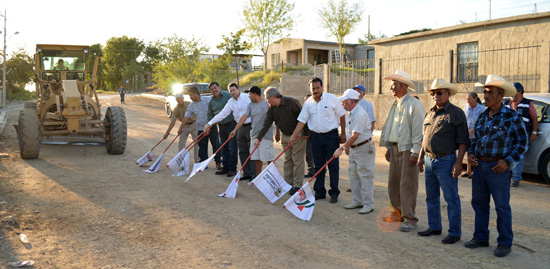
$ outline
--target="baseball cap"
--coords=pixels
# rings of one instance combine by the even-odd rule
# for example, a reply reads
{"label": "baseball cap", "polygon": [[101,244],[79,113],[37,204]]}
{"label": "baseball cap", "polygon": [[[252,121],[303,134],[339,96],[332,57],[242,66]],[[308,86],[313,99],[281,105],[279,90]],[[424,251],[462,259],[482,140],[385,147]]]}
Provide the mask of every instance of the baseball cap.
{"label": "baseball cap", "polygon": [[354,88],[359,88],[364,94],[365,90],[365,89],[363,85],[357,85],[352,88],[356,89]]}
{"label": "baseball cap", "polygon": [[246,93],[254,93],[258,95],[261,95],[261,89],[257,86],[253,86],[248,90],[243,91]]}
{"label": "baseball cap", "polygon": [[359,100],[360,94],[356,91],[353,89],[347,89],[341,97],[338,97],[339,100],[342,101],[349,99]]}
{"label": "baseball cap", "polygon": [[520,92],[520,91],[523,92],[524,90],[524,88],[522,84],[518,82],[514,82],[513,84],[517,91]]}

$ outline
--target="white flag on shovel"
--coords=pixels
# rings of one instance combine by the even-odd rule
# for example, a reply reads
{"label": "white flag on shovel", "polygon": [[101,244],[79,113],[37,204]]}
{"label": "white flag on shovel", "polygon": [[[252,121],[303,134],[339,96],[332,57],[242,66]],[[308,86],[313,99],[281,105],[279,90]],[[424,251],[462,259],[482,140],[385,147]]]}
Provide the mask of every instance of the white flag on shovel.
{"label": "white flag on shovel", "polygon": [[189,176],[185,181],[186,182],[197,173],[199,173],[205,170],[208,165],[212,160],[215,156],[217,154],[213,154],[213,155],[203,162],[195,163],[193,167],[193,170]]}
{"label": "white flag on shovel", "polygon": [[236,197],[237,189],[238,189],[239,181],[241,176],[241,172],[240,169],[234,178],[231,182],[227,189],[224,193],[218,195],[219,197],[234,198]]}
{"label": "white flag on shovel", "polygon": [[171,170],[174,177],[181,176],[188,174],[189,174],[190,170],[189,167],[190,163],[189,152],[188,150],[184,148],[173,158],[167,164],[167,165],[170,169]]}
{"label": "white flag on shovel", "polygon": [[275,202],[285,194],[292,188],[284,179],[280,174],[273,162],[267,166],[251,183],[257,187],[266,197],[271,203]]}
{"label": "white flag on shovel", "polygon": [[303,220],[310,221],[314,210],[315,201],[315,197],[312,192],[308,182],[306,182],[291,198],[286,201],[283,207],[289,210],[293,214],[297,217]]}
{"label": "white flag on shovel", "polygon": [[156,173],[158,170],[162,161],[164,153],[159,156],[159,158],[147,169],[142,171],[146,172],[151,173]]}
{"label": "white flag on shovel", "polygon": [[156,157],[152,150],[151,150],[148,152],[136,161],[136,164],[140,167],[147,162],[152,161]]}

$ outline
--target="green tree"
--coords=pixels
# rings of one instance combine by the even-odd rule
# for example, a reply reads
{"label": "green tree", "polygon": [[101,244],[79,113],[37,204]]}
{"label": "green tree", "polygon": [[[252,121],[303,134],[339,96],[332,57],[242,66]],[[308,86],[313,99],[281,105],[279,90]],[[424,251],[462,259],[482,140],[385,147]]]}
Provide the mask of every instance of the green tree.
{"label": "green tree", "polygon": [[245,29],[241,29],[234,34],[231,32],[229,36],[222,35],[223,41],[223,42],[218,45],[217,44],[217,48],[225,52],[223,53],[225,54],[230,54],[228,55],[238,54],[239,52],[246,51],[252,48],[252,44],[245,41],[241,41],[241,39],[245,33]]}
{"label": "green tree", "polygon": [[86,64],[86,68],[88,72],[88,76],[90,76],[86,79],[91,79],[92,74],[95,61],[96,58],[99,58],[99,63],[97,72],[96,76],[97,82],[97,87],[102,88],[103,86],[104,76],[103,71],[105,67],[104,63],[102,59],[103,55],[103,49],[101,45],[102,44],[97,43],[90,46],[87,63]]}
{"label": "green tree", "polygon": [[[6,99],[10,100],[12,93],[18,92],[22,92],[26,91],[25,88],[26,85],[31,82],[34,77],[33,67],[34,63],[33,58],[26,53],[21,47],[18,51],[14,52],[10,58],[6,62]],[[3,72],[2,67],[4,66],[0,64],[0,72]]]}
{"label": "green tree", "polygon": [[193,38],[188,39],[172,36],[155,42],[155,45],[159,50],[156,61],[152,69],[152,77],[157,83],[158,87],[170,90],[173,83],[184,83],[197,81],[205,79],[204,67],[210,59],[201,60],[200,55],[208,51],[208,47],[204,45],[202,40]]}
{"label": "green tree", "polygon": [[262,50],[264,57],[264,69],[267,69],[267,53],[271,42],[280,38],[287,37],[296,24],[292,12],[294,8],[294,3],[290,3],[286,0],[249,0],[243,11],[243,16],[242,21],[245,27],[247,34],[252,38],[254,46]]}
{"label": "green tree", "polygon": [[399,35],[394,35],[396,36],[400,36],[412,34],[421,32],[430,31],[433,29],[429,28],[421,28],[423,29],[418,29],[412,30],[398,34]]}
{"label": "green tree", "polygon": [[322,8],[317,9],[317,13],[321,23],[321,27],[326,29],[330,36],[336,38],[339,48],[341,57],[344,53],[344,40],[345,36],[349,35],[358,23],[362,20],[362,16],[364,12],[362,2],[357,2],[349,4],[347,0],[341,0],[337,3],[333,0],[329,0],[327,4]]}
{"label": "green tree", "polygon": [[368,44],[370,41],[378,39],[384,38],[388,37],[384,34],[382,34],[378,36],[376,36],[372,34],[368,33],[369,34],[364,34],[364,37],[362,38],[358,38],[358,43],[363,44]]}
{"label": "green tree", "polygon": [[[248,50],[252,47],[251,44],[245,41],[240,41],[245,31],[243,28],[234,34],[231,32],[229,37],[222,35],[224,42],[220,43],[217,47],[218,49],[223,50],[225,55],[234,56],[240,52]],[[240,57],[237,55],[235,59],[235,66],[237,78],[237,84],[239,84],[239,65],[238,61]]]}
{"label": "green tree", "polygon": [[[121,37],[113,37],[106,42],[106,46],[103,50],[103,58],[104,68],[102,71],[105,81],[105,86],[110,89],[117,89],[120,84],[126,80],[132,80],[133,83],[136,75],[140,75],[140,73],[135,73],[139,70],[135,68],[138,59],[143,51],[145,46],[142,41],[135,38],[130,38],[125,35]],[[131,86],[136,86],[135,83]]]}

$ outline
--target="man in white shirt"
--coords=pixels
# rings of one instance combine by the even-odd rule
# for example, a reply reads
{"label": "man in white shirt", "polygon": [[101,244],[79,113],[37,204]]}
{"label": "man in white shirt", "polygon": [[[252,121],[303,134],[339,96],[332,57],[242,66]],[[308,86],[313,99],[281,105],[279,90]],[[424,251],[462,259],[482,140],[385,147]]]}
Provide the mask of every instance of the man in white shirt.
{"label": "man in white shirt", "polygon": [[349,163],[348,174],[353,196],[353,202],[344,206],[347,210],[362,207],[359,214],[367,214],[373,211],[374,207],[374,196],[373,198],[374,184],[375,158],[376,156],[374,143],[372,142],[371,121],[368,115],[359,104],[360,93],[352,89],[347,89],[342,96],[338,99],[342,101],[343,107],[348,111],[347,140],[343,145],[334,152],[334,156],[338,157],[344,152],[349,155]]}
{"label": "man in white shirt", "polygon": [[[232,97],[223,108],[222,111],[212,118],[204,128],[205,131],[210,129],[211,126],[222,120],[231,113],[233,113],[234,119],[231,130],[229,130],[229,134],[234,129],[238,121],[243,116],[250,101],[248,94],[240,92],[238,85],[235,83],[231,83],[227,86]],[[237,133],[238,154],[241,161],[241,166],[245,162],[249,155],[250,142],[251,120],[249,117],[244,123]],[[243,175],[241,179],[244,180],[250,179],[254,176],[255,166],[251,161],[243,169]],[[229,178],[235,175],[236,171],[230,171],[226,174]],[[237,156],[229,156],[229,158],[237,158]],[[220,141],[220,143],[224,143],[226,141]]]}
{"label": "man in white shirt", "polygon": [[[345,118],[346,110],[342,107],[341,103],[334,94],[327,93],[323,93],[323,84],[320,78],[314,77],[309,82],[310,90],[313,96],[305,102],[298,118],[299,122],[291,137],[290,141],[294,140],[307,123],[312,136],[313,153],[316,172],[319,171],[332,157],[335,150],[339,147],[339,143],[344,143],[346,140],[345,127],[346,129]],[[331,197],[330,203],[336,203],[340,192],[338,187],[339,177],[339,160],[336,158],[328,164],[330,179],[330,189],[328,192]],[[314,185],[315,199],[326,199],[326,191],[324,182],[325,174],[325,168],[318,175]],[[338,135],[338,121],[340,123],[342,135]]]}

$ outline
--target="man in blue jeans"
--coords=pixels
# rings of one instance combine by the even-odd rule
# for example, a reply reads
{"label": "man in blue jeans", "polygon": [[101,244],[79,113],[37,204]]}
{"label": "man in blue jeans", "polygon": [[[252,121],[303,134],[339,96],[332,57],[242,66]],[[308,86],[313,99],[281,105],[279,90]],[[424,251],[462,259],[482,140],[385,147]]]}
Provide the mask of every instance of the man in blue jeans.
{"label": "man in blue jeans", "polygon": [[[298,118],[298,123],[290,139],[291,142],[298,136],[307,122],[312,138],[313,154],[316,171],[319,171],[332,157],[335,151],[339,148],[339,144],[346,142],[346,130],[345,117],[346,111],[341,104],[337,97],[333,94],[323,92],[323,85],[321,79],[315,77],[310,80],[309,84],[312,97],[305,102]],[[331,197],[330,203],[336,203],[340,192],[338,187],[339,179],[339,160],[336,158],[327,165],[329,170],[330,180],[330,189],[328,192]],[[314,185],[315,199],[326,199],[325,178],[325,168],[318,175]],[[338,131],[339,121],[341,129],[341,135],[338,135]]]}
{"label": "man in blue jeans", "polygon": [[489,247],[489,233],[490,199],[493,198],[497,215],[497,230],[499,234],[497,238],[498,245],[494,252],[496,257],[504,257],[510,253],[513,241],[512,222],[512,214],[510,204],[510,165],[521,158],[526,153],[528,136],[521,118],[516,112],[502,104],[503,97],[510,97],[516,94],[516,90],[514,86],[503,78],[496,75],[489,75],[485,84],[475,83],[475,87],[483,87],[485,104],[488,109],[481,113],[476,123],[474,131],[475,136],[471,141],[468,151],[468,161],[474,169],[472,181],[472,198],[471,203],[475,213],[475,228],[473,239],[465,243],[466,248]]}
{"label": "man in blue jeans", "polygon": [[[425,176],[426,200],[429,226],[427,230],[417,232],[421,236],[440,235],[442,230],[440,203],[440,188],[443,192],[443,196],[448,205],[447,210],[449,222],[448,235],[442,240],[442,244],[453,244],[461,239],[461,209],[460,198],[458,194],[458,177],[462,170],[462,161],[469,142],[469,137],[466,117],[463,110],[449,102],[450,97],[458,92],[458,88],[455,84],[449,83],[438,77],[433,82],[429,91],[435,105],[426,112],[423,128],[423,139],[421,151],[418,163],[419,171],[423,170],[424,162],[426,167]],[[458,148],[458,159],[456,154]]]}
{"label": "man in blue jeans", "polygon": [[[223,168],[215,173],[219,175],[227,174],[228,177],[233,177],[236,173],[236,169],[238,157],[238,149],[236,137],[232,137],[228,144],[221,149]],[[221,91],[219,84],[217,82],[213,82],[208,86],[213,96],[208,106],[208,110],[207,119],[210,121],[222,111],[227,103],[232,98],[228,91]],[[219,140],[220,146],[224,144],[230,136],[229,135],[236,125],[232,111],[227,116],[220,120],[216,120],[216,122],[219,127]],[[208,124],[204,127],[204,131],[207,134],[216,129],[211,127],[215,124],[214,123],[210,125]]]}
{"label": "man in blue jeans", "polygon": [[[525,125],[526,131],[529,137],[529,141],[533,141],[537,139],[538,119],[536,110],[532,101],[528,99],[523,97],[524,92],[524,88],[520,82],[512,83],[518,92],[510,99],[503,102],[508,107],[516,111],[522,119]],[[512,180],[511,187],[518,187],[519,183],[522,179],[522,174],[524,166],[524,159],[523,157],[518,161],[513,163],[511,167],[512,175]]]}
{"label": "man in blue jeans", "polygon": [[[203,133],[203,129],[208,121],[208,106],[212,98],[208,96],[201,96],[197,88],[193,86],[187,90],[187,92],[192,102],[187,108],[184,119],[178,133],[180,134],[189,121],[195,120],[199,136]],[[198,155],[200,162],[204,161],[208,159],[208,141],[210,141],[212,148],[212,152],[216,152],[219,147],[219,142],[217,126],[212,126],[208,135],[207,133],[203,138],[199,139],[198,146],[199,146]],[[214,157],[217,167],[221,168],[221,155],[217,155]]]}

